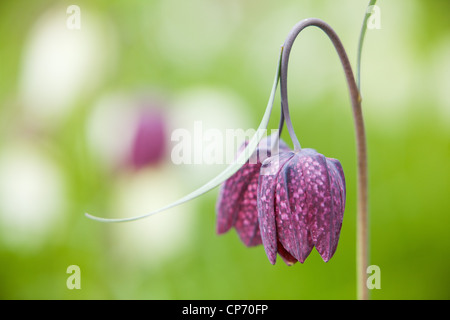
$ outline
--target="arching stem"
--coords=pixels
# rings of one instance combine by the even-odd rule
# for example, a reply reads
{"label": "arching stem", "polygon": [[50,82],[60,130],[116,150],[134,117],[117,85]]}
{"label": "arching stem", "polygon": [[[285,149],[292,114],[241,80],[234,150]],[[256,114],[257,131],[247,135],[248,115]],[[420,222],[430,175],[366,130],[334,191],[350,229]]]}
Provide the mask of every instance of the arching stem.
{"label": "arching stem", "polygon": [[256,132],[250,140],[245,148],[230,165],[226,167],[223,171],[199,188],[193,191],[187,195],[163,207],[148,213],[142,215],[126,218],[104,218],[85,213],[85,216],[90,219],[102,222],[114,223],[119,222],[128,222],[143,219],[185,203],[194,199],[217,187],[228,179],[234,174],[246,163],[257,148],[259,143],[265,134],[268,125],[274,102],[276,92],[278,87],[281,64],[281,56],[283,48],[281,48],[275,76],[269,100],[262,120]]}
{"label": "arching stem", "polygon": [[327,34],[334,46],[342,64],[349,90],[354,120],[356,138],[357,156],[357,264],[357,283],[358,299],[368,299],[368,291],[365,280],[368,263],[368,250],[369,246],[368,231],[368,200],[367,161],[366,138],[362,111],[361,106],[361,100],[359,92],[350,63],[344,48],[340,40],[334,30],[326,23],[320,19],[313,18],[306,19],[296,24],[289,34],[284,44],[281,63],[280,85],[282,106],[282,111],[284,115],[287,127],[296,149],[300,151],[300,145],[293,129],[289,114],[289,109],[287,95],[287,71],[289,56],[293,43],[300,32],[307,27],[312,26],[318,27]]}

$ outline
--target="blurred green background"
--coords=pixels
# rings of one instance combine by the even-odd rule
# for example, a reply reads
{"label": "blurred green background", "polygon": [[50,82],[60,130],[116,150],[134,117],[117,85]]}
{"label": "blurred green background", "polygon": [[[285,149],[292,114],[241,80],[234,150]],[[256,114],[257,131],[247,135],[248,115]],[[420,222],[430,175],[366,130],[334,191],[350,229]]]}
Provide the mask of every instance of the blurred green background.
{"label": "blurred green background", "polygon": [[[220,130],[257,127],[267,104],[280,47],[293,25],[304,18],[317,17],[327,21],[339,34],[353,65],[366,1],[349,0],[337,1],[174,0],[154,1],[0,1],[0,299],[356,299],[355,141],[353,123],[344,75],[331,43],[321,31],[311,28],[303,32],[294,45],[289,72],[289,96],[294,127],[302,145],[342,161],[347,181],[347,202],[340,242],[335,256],[326,264],[314,250],[305,263],[287,267],[280,258],[274,267],[268,261],[262,247],[244,248],[234,230],[222,236],[215,235],[215,204],[218,188],[194,201],[145,220],[124,224],[104,224],[86,219],[84,212],[106,217],[121,217],[141,214],[163,206],[197,188],[224,168],[218,165],[174,165],[170,160],[170,132],[176,128],[191,128],[194,120]],[[367,30],[362,63],[362,92],[368,144],[370,179],[371,263],[381,268],[381,289],[370,291],[373,299],[450,299],[450,223],[450,38],[449,1],[408,1],[379,1],[381,29]],[[136,101],[158,106],[166,113],[168,147],[164,161],[135,171],[123,165],[129,147]],[[69,290],[66,285],[68,265],[78,265],[81,270],[81,289]],[[72,4],[80,6],[80,29],[72,30],[65,25],[71,14],[65,11]],[[276,128],[279,116],[278,97],[269,128]],[[290,144],[286,129],[282,137]]]}

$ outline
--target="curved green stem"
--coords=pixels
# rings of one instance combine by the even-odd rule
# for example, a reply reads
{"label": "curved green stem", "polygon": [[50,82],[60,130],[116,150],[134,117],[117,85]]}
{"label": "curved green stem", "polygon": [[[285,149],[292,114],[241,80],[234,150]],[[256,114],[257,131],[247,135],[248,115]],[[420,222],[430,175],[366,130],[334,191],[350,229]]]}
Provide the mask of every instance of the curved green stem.
{"label": "curved green stem", "polygon": [[265,134],[272,110],[276,91],[278,86],[281,64],[281,56],[283,48],[280,49],[280,54],[274,81],[268,103],[262,120],[258,128],[246,147],[238,156],[236,160],[232,163],[219,174],[201,187],[193,191],[187,195],[159,209],[142,215],[128,218],[105,218],[92,215],[85,212],[85,216],[90,219],[102,222],[128,222],[143,219],[187,202],[196,198],[215,188],[228,179],[242,167],[242,165],[246,163],[257,148],[258,144]]}
{"label": "curved green stem", "polygon": [[333,29],[326,23],[320,19],[312,18],[300,22],[292,29],[285,42],[281,63],[280,86],[283,112],[289,132],[294,143],[296,138],[289,115],[289,110],[287,96],[287,67],[290,53],[293,43],[300,32],[307,27],[314,26],[319,28],[326,33],[333,44],[340,59],[346,78],[350,96],[354,120],[357,151],[357,247],[358,299],[367,299],[368,293],[365,280],[368,263],[368,250],[369,246],[368,235],[368,198],[367,161],[366,138],[361,103],[360,95],[348,57],[342,44],[339,38]]}

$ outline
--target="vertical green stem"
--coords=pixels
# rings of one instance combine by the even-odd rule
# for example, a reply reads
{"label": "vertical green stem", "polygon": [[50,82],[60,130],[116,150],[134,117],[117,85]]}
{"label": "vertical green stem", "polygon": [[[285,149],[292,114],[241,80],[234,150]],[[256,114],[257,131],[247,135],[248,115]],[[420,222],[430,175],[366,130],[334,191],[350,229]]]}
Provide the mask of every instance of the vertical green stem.
{"label": "vertical green stem", "polygon": [[367,30],[367,26],[368,20],[371,15],[369,8],[375,5],[377,0],[370,0],[364,17],[362,26],[361,30],[358,44],[357,57],[357,73],[356,71],[357,79],[357,86],[360,91],[361,91],[360,77],[361,75],[361,61],[362,49],[366,31]]}
{"label": "vertical green stem", "polygon": [[[366,194],[366,196],[358,199],[357,236],[357,281],[358,285],[357,290],[357,295],[358,299],[363,300],[369,299],[369,292],[365,281],[367,277],[367,268],[369,264],[369,245],[370,241],[369,236],[369,225],[367,191],[368,179],[366,171],[359,174],[358,181],[358,194]],[[368,20],[372,13],[370,8],[376,4],[376,0],[370,0],[364,17],[359,39],[357,53],[357,70],[356,74],[357,78],[357,84],[358,90],[361,95],[361,61],[362,49],[368,22]],[[363,162],[358,164],[358,166],[362,165],[367,166],[367,156],[365,148],[364,150],[364,154],[359,156]]]}

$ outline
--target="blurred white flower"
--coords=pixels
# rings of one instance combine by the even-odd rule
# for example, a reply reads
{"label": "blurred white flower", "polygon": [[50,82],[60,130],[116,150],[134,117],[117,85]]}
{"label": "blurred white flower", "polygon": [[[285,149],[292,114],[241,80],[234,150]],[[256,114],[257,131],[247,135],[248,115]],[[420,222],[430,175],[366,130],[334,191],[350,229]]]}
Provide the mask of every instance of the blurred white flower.
{"label": "blurred white flower", "polygon": [[54,126],[68,113],[80,97],[98,87],[100,83],[108,73],[116,54],[116,48],[110,26],[100,16],[91,14],[86,6],[81,7],[81,29],[70,30],[65,23],[69,16],[66,12],[66,8],[58,6],[50,9],[40,16],[33,26],[24,45],[24,51],[19,80],[19,94],[22,100],[26,117],[36,125]]}
{"label": "blurred white flower", "polygon": [[4,244],[13,248],[17,246],[33,249],[38,249],[44,242],[51,231],[63,222],[66,202],[65,186],[63,178],[56,166],[32,145],[17,141],[13,141],[3,148],[0,158],[0,236]]}
{"label": "blurred white flower", "polygon": [[[209,164],[204,161],[207,157],[207,151],[213,147],[222,148],[223,159],[229,158],[233,159],[239,147],[244,140],[231,143],[227,143],[226,138],[227,131],[241,130],[246,131],[259,124],[260,119],[251,121],[251,114],[247,105],[239,96],[234,93],[227,90],[208,87],[200,87],[187,90],[178,95],[173,103],[170,116],[172,127],[172,131],[179,129],[185,129],[191,138],[190,144],[192,164],[183,164],[176,166],[179,171],[191,185],[196,186],[206,182],[227,166],[226,160],[222,163],[213,163]],[[223,138],[221,145],[211,146],[215,139],[203,135],[207,132],[215,132]],[[172,137],[168,137],[176,140],[171,142],[171,149],[176,148],[177,144],[182,142],[182,138]],[[199,163],[195,163],[194,159],[204,159]],[[261,113],[265,110],[262,106]]]}
{"label": "blurred white flower", "polygon": [[[121,259],[125,258],[128,263],[139,262],[139,266],[145,263],[148,267],[156,267],[170,261],[176,261],[179,255],[189,248],[193,240],[195,225],[195,213],[192,209],[195,204],[190,203],[155,215],[139,221],[111,225],[107,226],[112,228],[111,247],[115,257]],[[116,181],[115,190],[111,198],[111,216],[118,217],[136,216],[149,212],[164,206],[175,200],[184,196],[186,192],[180,179],[169,165],[156,168],[150,167],[129,175],[123,175]]]}

